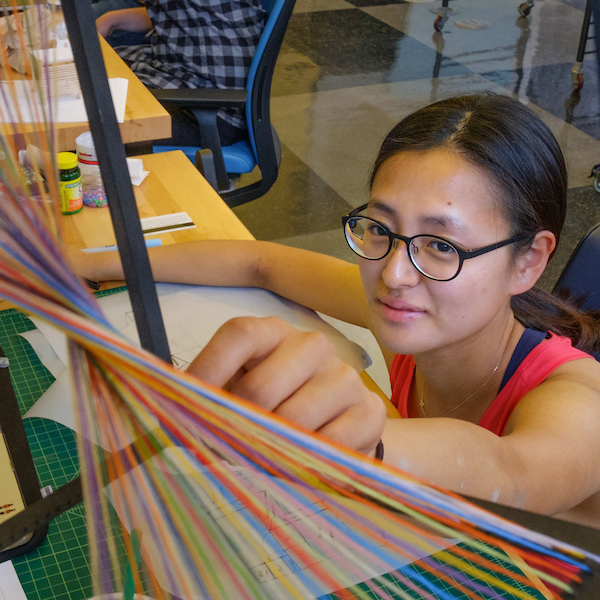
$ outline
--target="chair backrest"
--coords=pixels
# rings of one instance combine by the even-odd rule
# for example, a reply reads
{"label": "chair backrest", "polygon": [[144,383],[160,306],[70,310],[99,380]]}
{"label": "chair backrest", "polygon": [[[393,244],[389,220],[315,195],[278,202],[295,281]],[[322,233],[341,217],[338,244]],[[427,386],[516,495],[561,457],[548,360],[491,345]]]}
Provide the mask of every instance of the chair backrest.
{"label": "chair backrest", "polygon": [[261,180],[250,185],[220,194],[229,206],[234,206],[259,197],[268,191],[277,178],[281,151],[279,140],[270,120],[270,105],[271,85],[276,62],[289,21],[295,4],[295,0],[262,0],[262,4],[268,16],[263,33],[252,61],[247,80],[248,100],[246,104],[246,119],[249,139],[256,163],[261,171]]}
{"label": "chair backrest", "polygon": [[583,301],[582,307],[584,310],[595,309],[600,310],[600,224],[597,224],[583,237],[575,249],[557,282],[552,293],[567,293],[572,297]]}
{"label": "chair backrest", "polygon": [[267,15],[267,20],[249,70],[246,86],[249,96],[246,111],[247,126],[253,151],[258,162],[257,138],[262,136],[262,126],[270,128],[270,95],[272,79],[276,62],[288,24],[291,15],[295,4],[295,0],[262,0],[262,5]]}

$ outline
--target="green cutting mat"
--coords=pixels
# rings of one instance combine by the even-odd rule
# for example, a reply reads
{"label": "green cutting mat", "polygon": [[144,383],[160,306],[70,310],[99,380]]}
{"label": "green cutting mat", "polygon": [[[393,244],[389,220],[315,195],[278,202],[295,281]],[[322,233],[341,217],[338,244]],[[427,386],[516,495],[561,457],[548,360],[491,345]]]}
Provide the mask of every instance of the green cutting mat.
{"label": "green cutting mat", "polygon": [[[14,566],[29,600],[81,600],[92,596],[88,543],[83,503],[60,515],[50,523],[45,541],[35,550],[23,556],[13,559]],[[34,324],[17,309],[0,311],[0,344],[10,362],[10,373],[21,414],[25,414],[53,382],[54,378],[38,359],[37,355],[28,342],[18,334],[34,329]],[[49,485],[56,489],[80,474],[75,435],[72,430],[56,422],[39,418],[31,418],[23,421],[41,487]],[[116,288],[96,293],[97,298],[120,292],[127,288]]]}
{"label": "green cutting mat", "polygon": [[[409,587],[398,579],[393,572],[373,580],[379,588],[379,593],[370,590],[366,583],[360,584],[351,588],[355,595],[363,600],[380,600],[388,595],[395,600],[400,598],[397,591],[398,586],[405,595],[401,598],[409,598],[413,600],[422,600],[423,596]],[[434,585],[435,593],[430,597],[437,599],[469,600],[470,596],[461,593],[450,583],[434,578],[422,568],[412,563],[398,570],[401,574],[416,582],[425,580]],[[516,598],[515,596],[501,589],[489,585],[462,573],[466,581],[470,581],[479,587],[478,592],[481,598],[487,600],[496,600],[500,598],[507,600]],[[544,600],[543,594],[527,586],[520,584],[516,584],[517,589],[529,595],[537,600]],[[521,573],[512,565],[500,561],[490,556],[485,556],[493,563],[500,564],[506,569],[516,573]],[[318,600],[340,600],[336,594],[330,594]],[[505,576],[503,581],[515,585],[513,579]],[[469,548],[464,544],[460,543],[458,548]],[[431,557],[435,559],[435,554]]]}
{"label": "green cutting mat", "polygon": [[[91,582],[88,555],[88,548],[83,505],[80,504],[51,522],[46,539],[41,546],[26,555],[13,559],[14,566],[29,600],[79,600],[91,597]],[[41,363],[27,341],[19,334],[36,328],[32,322],[15,308],[0,312],[0,344],[10,362],[10,371],[21,414],[25,413],[53,382],[54,378]],[[56,489],[76,476],[79,470],[75,437],[73,431],[62,425],[46,419],[34,418],[23,421],[41,486],[49,485]]]}
{"label": "green cutting mat", "polygon": [[[24,556],[12,560],[28,600],[81,600],[91,597],[92,592],[84,509],[81,503],[52,521],[45,541],[40,547]],[[26,412],[55,379],[41,363],[27,341],[18,334],[35,328],[31,321],[14,308],[6,311],[0,311],[0,344],[10,361],[10,371],[22,415]],[[47,419],[33,418],[25,420],[25,426],[41,486],[51,485],[55,489],[70,480],[78,474],[79,467],[74,433],[66,427]],[[363,600],[379,600],[380,596],[369,590],[366,585],[362,584],[352,589]],[[377,580],[383,590],[390,584],[398,583],[391,573]],[[413,565],[408,565],[402,572],[418,579],[423,573]],[[443,592],[451,590],[451,585],[440,582],[441,596],[435,595],[431,598],[445,597]],[[404,587],[407,597],[418,600],[422,597]],[[487,596],[485,591],[481,592],[483,598],[498,598],[488,587]],[[102,296],[120,292],[124,287],[96,294]],[[543,595],[524,587],[534,597],[543,600]],[[514,597],[505,592],[500,596],[508,600]],[[338,598],[334,593],[323,597],[332,600]],[[388,587],[387,592],[394,598],[399,598]],[[461,594],[452,598],[468,598]]]}

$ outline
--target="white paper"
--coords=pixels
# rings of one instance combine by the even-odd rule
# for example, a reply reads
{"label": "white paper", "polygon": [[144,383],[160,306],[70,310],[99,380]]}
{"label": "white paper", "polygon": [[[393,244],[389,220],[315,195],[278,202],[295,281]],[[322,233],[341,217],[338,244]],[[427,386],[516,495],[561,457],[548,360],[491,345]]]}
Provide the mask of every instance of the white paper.
{"label": "white paper", "polygon": [[51,64],[74,61],[74,58],[71,45],[59,47],[40,49],[36,49],[32,50],[32,54],[39,60],[50,65]]}
{"label": "white paper", "polygon": [[[277,316],[303,331],[320,331],[328,336],[340,358],[360,372],[370,365],[370,357],[361,347],[346,338],[312,311],[264,290],[243,288],[219,288],[173,284],[159,284],[157,288],[164,322],[174,364],[180,368],[186,368],[189,361],[204,347],[220,326],[230,319],[239,316]],[[129,339],[139,344],[139,340],[130,303],[124,304],[119,294],[100,299],[103,311],[111,323]]]}
{"label": "white paper", "polygon": [[[127,100],[128,82],[127,78],[109,78],[108,81],[114,105],[116,117],[118,123],[123,123],[125,118],[126,100]],[[87,122],[87,113],[85,119]]]}
{"label": "white paper", "polygon": [[66,340],[64,337],[59,344],[59,352],[61,352],[61,356],[57,353],[47,339],[39,328],[21,333],[21,337],[25,338],[35,350],[38,357],[44,366],[49,370],[53,377],[57,378],[65,371],[67,362],[66,355],[66,347],[65,354],[62,354],[62,346],[66,346]]}
{"label": "white paper", "polygon": [[28,600],[11,561],[6,561],[0,564],[0,600]]}
{"label": "white paper", "polygon": [[131,181],[133,185],[138,186],[142,183],[149,173],[149,171],[145,171],[143,167],[143,163],[141,159],[137,158],[127,157],[126,159]]}
{"label": "white paper", "polygon": [[[455,544],[457,540],[442,538],[429,538],[419,550],[413,548],[412,556],[392,555],[389,562],[373,559],[360,547],[343,540],[342,534],[353,527],[320,503],[319,496],[327,500],[327,494],[313,489],[316,498],[314,504],[298,507],[291,512],[289,506],[283,506],[273,494],[273,487],[266,484],[277,480],[268,476],[263,481],[249,469],[221,464],[222,468],[229,470],[232,478],[243,480],[246,493],[256,496],[259,503],[269,508],[269,526],[254,522],[253,535],[255,542],[261,546],[262,555],[237,542],[239,536],[229,517],[247,509],[246,505],[236,500],[226,500],[232,496],[217,485],[213,486],[209,495],[196,481],[207,479],[202,474],[204,467],[191,468],[190,458],[180,449],[166,449],[159,456],[148,460],[108,486],[105,491],[109,499],[121,496],[121,501],[112,503],[123,525],[130,531],[134,528],[140,530],[144,553],[148,556],[150,563],[161,564],[164,560],[164,540],[160,539],[156,527],[145,527],[143,518],[138,521],[126,508],[125,499],[133,493],[134,480],[137,473],[168,469],[176,480],[185,478],[188,492],[196,494],[193,502],[196,512],[216,524],[232,544],[232,551],[236,553],[251,576],[268,597],[288,598],[289,594],[281,584],[281,580],[293,574],[289,564],[295,564],[292,554],[300,548],[307,556],[311,556],[320,567],[333,572],[347,559],[355,565],[344,572],[348,579],[343,585],[357,584],[389,572]],[[334,523],[321,522],[320,534],[324,547],[318,551],[313,547],[306,528],[316,521],[317,516],[326,518]],[[290,552],[277,541],[273,533],[290,529],[291,539],[295,539],[295,549]],[[216,575],[225,589],[225,598],[237,598],[236,588],[226,573]],[[155,569],[160,586],[175,595],[181,592],[170,585],[161,569]],[[372,510],[358,502],[347,499],[342,502],[358,514]],[[316,596],[300,584],[294,590],[307,600],[313,600]],[[318,596],[333,592],[334,588],[323,582],[318,591]],[[276,487],[293,493],[294,485],[279,480]],[[390,539],[383,530],[374,525],[373,532]],[[205,600],[205,596],[194,596],[193,600]],[[190,478],[189,473],[200,473]],[[189,596],[181,600],[192,600]],[[166,460],[168,467],[161,461]]]}
{"label": "white paper", "polygon": [[[0,82],[0,122],[7,123],[19,122],[26,123],[36,123],[45,120],[50,120],[48,106],[42,107],[39,98],[35,92],[32,98],[32,81],[16,80],[11,84]],[[75,95],[62,95],[54,99],[52,121],[56,123],[68,123],[89,122],[83,99]],[[128,79],[120,78],[110,78],[109,83],[118,123],[124,123],[128,83]],[[12,99],[11,86],[13,83],[16,95],[18,111]]]}
{"label": "white paper", "polygon": [[73,393],[72,392],[72,383],[70,371],[64,370],[46,391],[25,414],[23,418],[37,417],[50,419],[68,427],[73,430],[77,430],[76,425],[75,417],[72,404]]}
{"label": "white paper", "polygon": [[[30,316],[29,318],[43,336],[44,340],[50,345],[60,360],[65,366],[69,364],[68,344],[67,339],[63,332],[40,318]],[[45,363],[44,354],[40,354],[40,352],[36,346],[34,346],[36,353],[46,368],[50,367]]]}
{"label": "white paper", "polygon": [[[321,331],[327,335],[341,358],[360,372],[370,365],[370,357],[360,346],[350,341],[312,311],[264,290],[241,288],[219,288],[174,284],[157,284],[157,290],[174,365],[184,370],[221,325],[231,318],[239,316],[278,316],[302,331]],[[67,368],[24,416],[52,419],[76,431],[70,376],[70,372]],[[103,312],[110,323],[138,346],[139,340],[128,293],[123,292],[110,295],[99,299]],[[48,343],[62,363],[68,366],[68,355],[66,338],[62,332],[43,321],[32,318],[43,338],[40,343],[40,336],[31,336],[32,346],[44,364],[53,355],[45,348]]]}

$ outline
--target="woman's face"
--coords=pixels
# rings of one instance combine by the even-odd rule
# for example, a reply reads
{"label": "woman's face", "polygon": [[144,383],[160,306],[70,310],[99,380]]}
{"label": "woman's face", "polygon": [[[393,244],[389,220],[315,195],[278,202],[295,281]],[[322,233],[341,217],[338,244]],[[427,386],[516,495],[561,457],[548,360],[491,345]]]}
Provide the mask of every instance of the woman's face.
{"label": "woman's face", "polygon": [[[514,265],[509,246],[464,261],[461,272],[455,279],[448,281],[434,281],[421,275],[411,263],[404,243],[400,242],[389,255],[380,261],[359,260],[363,284],[372,313],[374,330],[381,344],[396,353],[417,354],[444,348],[457,349],[473,340],[503,331],[510,316],[510,302]],[[394,156],[383,163],[375,177],[366,214],[383,223],[393,232],[410,237],[420,234],[432,234],[448,239],[464,249],[475,249],[509,238],[512,232],[496,206],[491,187],[483,171],[451,151],[435,150],[423,152],[407,152]]]}

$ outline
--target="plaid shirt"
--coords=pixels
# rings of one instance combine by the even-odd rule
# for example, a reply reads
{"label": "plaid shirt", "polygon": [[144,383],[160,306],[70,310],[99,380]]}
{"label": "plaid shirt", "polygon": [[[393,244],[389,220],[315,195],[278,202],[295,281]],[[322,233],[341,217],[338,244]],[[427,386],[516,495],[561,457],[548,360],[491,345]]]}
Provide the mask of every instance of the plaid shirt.
{"label": "plaid shirt", "polygon": [[[149,35],[149,45],[117,47],[117,51],[143,83],[150,88],[198,88],[245,89],[247,74],[264,26],[265,16],[260,0],[143,0],[154,28]],[[238,128],[245,128],[245,120],[242,110],[222,110],[218,116]]]}

